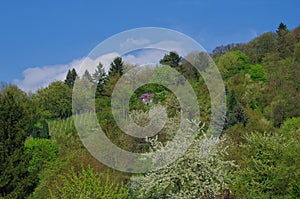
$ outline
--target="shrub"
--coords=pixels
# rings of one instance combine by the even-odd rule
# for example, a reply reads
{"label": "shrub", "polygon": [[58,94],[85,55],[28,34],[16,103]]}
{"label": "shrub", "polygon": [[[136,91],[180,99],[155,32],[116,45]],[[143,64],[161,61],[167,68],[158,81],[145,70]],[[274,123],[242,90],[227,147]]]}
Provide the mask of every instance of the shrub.
{"label": "shrub", "polygon": [[299,170],[300,160],[298,151],[300,150],[299,144],[299,140],[288,138],[283,135],[276,134],[258,133],[252,133],[244,135],[245,143],[241,145],[242,150],[241,157],[243,166],[234,172],[234,180],[231,189],[236,195],[248,198],[293,198],[292,195],[297,195],[299,192],[299,182],[300,174]]}
{"label": "shrub", "polygon": [[115,183],[110,180],[110,174],[107,172],[106,177],[102,174],[94,172],[89,165],[86,170],[82,165],[82,171],[77,173],[75,171],[73,167],[68,175],[61,176],[62,184],[57,183],[57,188],[55,193],[51,192],[51,198],[56,199],[60,198],[65,199],[81,198],[90,199],[108,199],[106,198],[114,199],[118,199],[127,198],[128,196],[127,190],[123,184],[119,184]]}
{"label": "shrub", "polygon": [[[183,156],[182,156],[174,162],[159,170],[151,171],[143,175],[131,177],[131,187],[137,198],[199,198],[210,195],[211,197],[221,193],[228,185],[230,183],[229,168],[233,165],[232,162],[222,160],[221,155],[226,152],[222,145],[223,141],[215,137],[211,138],[205,135],[194,140]],[[184,145],[184,139],[180,139],[180,143],[174,143],[174,153],[176,153],[176,146]],[[155,142],[155,146],[163,146],[156,152],[164,151],[167,146],[160,145]]]}
{"label": "shrub", "polygon": [[56,158],[58,150],[56,146],[50,140],[46,139],[40,139],[30,138],[26,140],[25,145],[25,149],[28,154],[30,154],[31,158],[29,162],[28,171],[31,172],[37,172],[41,170],[46,163],[52,161]]}

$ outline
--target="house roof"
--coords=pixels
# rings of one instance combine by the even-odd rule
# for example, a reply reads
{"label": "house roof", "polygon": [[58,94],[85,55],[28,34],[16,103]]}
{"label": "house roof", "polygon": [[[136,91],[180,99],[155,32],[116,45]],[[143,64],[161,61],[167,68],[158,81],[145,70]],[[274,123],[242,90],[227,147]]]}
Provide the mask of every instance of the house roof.
{"label": "house roof", "polygon": [[143,94],[138,98],[143,99],[147,99],[151,97],[153,95],[149,93],[145,93]]}

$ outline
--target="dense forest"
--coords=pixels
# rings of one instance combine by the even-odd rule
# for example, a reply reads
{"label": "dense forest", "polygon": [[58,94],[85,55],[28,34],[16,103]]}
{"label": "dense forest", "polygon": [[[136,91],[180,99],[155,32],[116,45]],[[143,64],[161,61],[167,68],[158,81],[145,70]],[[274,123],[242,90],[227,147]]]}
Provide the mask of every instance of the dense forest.
{"label": "dense forest", "polygon": [[[100,62],[93,73],[87,71],[80,77],[75,69],[69,70],[65,81],[56,81],[34,93],[26,93],[14,85],[1,82],[0,89],[0,198],[173,198],[300,198],[300,32],[300,27],[290,30],[281,22],[275,31],[265,33],[248,42],[216,47],[210,55],[218,67],[225,85],[227,109],[224,127],[220,137],[210,137],[207,127],[210,122],[211,107],[209,91],[203,78],[184,57],[180,57],[176,52],[170,52],[159,60],[160,64],[154,68],[155,72],[168,79],[167,65],[177,70],[188,80],[197,96],[201,115],[193,130],[195,137],[193,145],[188,148],[185,154],[167,167],[139,175],[117,171],[106,166],[94,158],[83,145],[77,133],[72,115],[76,114],[84,119],[86,115],[78,110],[72,109],[72,94],[75,81],[92,83],[95,87],[95,104],[98,121],[108,138],[115,144],[126,150],[134,152],[146,152],[150,150],[163,150],[165,145],[173,138],[174,129],[178,128],[180,121],[180,105],[174,94],[163,86],[151,82],[137,89],[131,97],[129,106],[131,118],[139,125],[145,126],[149,120],[149,110],[158,103],[166,108],[168,118],[164,127],[157,137],[142,139],[125,134],[117,125],[111,112],[111,98],[114,87],[122,75],[135,66],[124,62],[120,56],[113,60],[107,73]],[[147,93],[151,100],[145,104],[140,98]],[[203,53],[186,55],[199,59],[204,56]]]}

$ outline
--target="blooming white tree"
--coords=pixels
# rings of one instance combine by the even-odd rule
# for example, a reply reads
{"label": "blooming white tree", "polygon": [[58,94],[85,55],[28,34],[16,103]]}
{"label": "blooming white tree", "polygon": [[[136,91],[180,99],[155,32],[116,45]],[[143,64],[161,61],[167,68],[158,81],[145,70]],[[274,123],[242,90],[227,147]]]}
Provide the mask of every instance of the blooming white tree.
{"label": "blooming white tree", "polygon": [[[203,131],[204,124],[200,129],[190,129],[185,132],[186,137],[193,135],[195,139],[184,154],[173,163],[161,169],[149,172],[143,175],[133,176],[131,179],[131,187],[138,198],[200,198],[204,196],[214,196],[220,193],[226,189],[228,184],[231,183],[229,172],[230,167],[235,165],[231,162],[222,160],[222,155],[227,151],[223,146],[223,140],[217,137],[211,137],[206,135]],[[171,146],[175,153],[180,150],[180,146],[185,145],[187,139],[177,140],[177,143],[168,144],[164,145],[158,142],[156,138],[147,138],[147,141],[153,146],[153,150],[157,152],[162,152],[165,150],[170,150]],[[158,156],[151,156],[158,158],[167,158],[166,156],[162,157]],[[192,122],[194,125],[199,126],[200,123]],[[153,161],[161,161],[161,159],[157,160],[153,158]]]}

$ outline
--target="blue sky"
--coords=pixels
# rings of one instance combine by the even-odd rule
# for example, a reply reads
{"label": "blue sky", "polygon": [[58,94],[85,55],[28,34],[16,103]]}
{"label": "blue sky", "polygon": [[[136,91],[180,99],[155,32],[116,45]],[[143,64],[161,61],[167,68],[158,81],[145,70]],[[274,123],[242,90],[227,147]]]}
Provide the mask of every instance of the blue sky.
{"label": "blue sky", "polygon": [[[207,0],[173,0],[129,1],[123,0],[95,1],[89,0],[83,1],[31,1],[24,1],[0,1],[0,80],[13,83],[22,84],[24,78],[35,78],[30,73],[40,74],[46,68],[49,74],[55,75],[55,71],[60,70],[64,72],[71,65],[87,55],[97,44],[111,36],[125,30],[142,27],[163,27],[179,31],[193,38],[209,51],[213,50],[217,45],[241,42],[246,42],[258,35],[268,31],[275,31],[279,23],[284,22],[291,29],[300,25],[300,16],[299,11],[300,1],[296,0],[281,1],[277,0],[229,0],[225,1]],[[40,77],[48,78],[47,74]]]}

